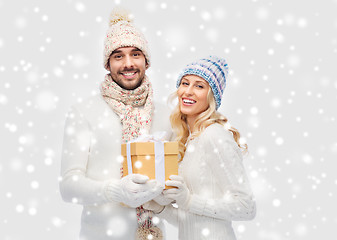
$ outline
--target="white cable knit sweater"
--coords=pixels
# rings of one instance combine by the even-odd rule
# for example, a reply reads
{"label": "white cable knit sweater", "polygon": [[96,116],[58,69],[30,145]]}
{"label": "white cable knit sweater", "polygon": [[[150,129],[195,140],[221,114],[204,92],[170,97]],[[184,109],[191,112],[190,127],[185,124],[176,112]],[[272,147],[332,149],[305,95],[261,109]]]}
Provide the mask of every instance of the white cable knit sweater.
{"label": "white cable knit sweater", "polygon": [[255,215],[255,204],[252,193],[242,161],[242,156],[241,152],[233,138],[231,133],[220,124],[213,124],[208,127],[197,137],[188,143],[186,152],[184,158],[179,167],[179,175],[183,176],[185,182],[191,193],[191,199],[187,210],[168,206],[158,216],[164,218],[173,224],[178,225],[179,231],[179,239],[184,240],[196,240],[207,239],[216,240],[220,239],[225,240],[236,240],[235,235],[230,221],[237,220],[251,220]]}
{"label": "white cable knit sweater", "polygon": [[[107,104],[100,95],[88,99],[79,104],[73,106],[67,116],[65,128],[62,157],[61,170],[62,181],[60,183],[60,189],[62,197],[66,201],[83,205],[81,221],[81,240],[117,240],[134,239],[135,233],[137,226],[137,218],[135,208],[124,207],[120,203],[120,195],[118,185],[120,180],[121,154],[121,140],[122,128],[120,119]],[[163,106],[155,105],[155,110],[153,115],[151,132],[160,131],[166,131],[171,134],[171,128],[169,122],[169,111]],[[110,183],[109,187],[110,195],[109,200],[104,194],[106,183]],[[111,182],[115,182],[116,188],[114,189]],[[162,228],[163,224],[158,227]]]}

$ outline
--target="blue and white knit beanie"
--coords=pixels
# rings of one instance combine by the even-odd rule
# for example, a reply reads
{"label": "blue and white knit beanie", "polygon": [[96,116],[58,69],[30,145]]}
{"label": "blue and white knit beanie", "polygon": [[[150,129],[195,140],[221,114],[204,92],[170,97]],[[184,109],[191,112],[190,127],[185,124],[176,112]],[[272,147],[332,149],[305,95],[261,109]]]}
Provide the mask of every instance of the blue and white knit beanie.
{"label": "blue and white knit beanie", "polygon": [[187,75],[196,75],[202,78],[208,82],[212,90],[216,103],[216,109],[220,108],[222,96],[226,85],[226,81],[228,76],[228,66],[225,59],[214,56],[209,56],[208,58],[204,58],[191,63],[187,65],[179,76],[176,87],[179,88],[182,78]]}

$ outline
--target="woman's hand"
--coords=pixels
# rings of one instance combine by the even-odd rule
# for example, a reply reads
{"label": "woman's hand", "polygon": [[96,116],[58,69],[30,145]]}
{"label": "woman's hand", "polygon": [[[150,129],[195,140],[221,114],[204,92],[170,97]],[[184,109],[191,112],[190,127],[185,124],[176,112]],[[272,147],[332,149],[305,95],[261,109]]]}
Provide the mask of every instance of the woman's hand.
{"label": "woman's hand", "polygon": [[166,198],[163,192],[152,200],[154,200],[154,201],[160,205],[165,206],[170,204],[174,200]]}
{"label": "woman's hand", "polygon": [[170,199],[176,201],[176,203],[179,207],[187,209],[190,199],[190,192],[185,183],[182,177],[177,175],[171,175],[170,178],[171,180],[166,181],[165,185],[174,187],[176,188],[167,189],[163,191],[165,198]]}

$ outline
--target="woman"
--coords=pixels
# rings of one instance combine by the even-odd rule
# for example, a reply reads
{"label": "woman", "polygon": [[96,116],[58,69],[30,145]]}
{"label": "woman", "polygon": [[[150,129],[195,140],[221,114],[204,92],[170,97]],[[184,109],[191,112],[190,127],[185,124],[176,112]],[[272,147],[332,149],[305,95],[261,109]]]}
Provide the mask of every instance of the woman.
{"label": "woman", "polygon": [[[172,175],[165,185],[176,187],[164,191],[162,195],[144,206],[172,223],[177,223],[179,230],[179,239],[221,239],[232,240],[236,239],[230,222],[234,220],[252,220],[255,215],[255,204],[250,186],[242,162],[242,151],[246,150],[248,146],[240,144],[240,133],[234,128],[229,126],[226,118],[216,111],[220,105],[228,74],[228,68],[225,60],[212,55],[211,57],[199,60],[190,64],[184,69],[177,82],[177,95],[179,102],[176,108],[171,115],[170,120],[177,137],[181,159],[179,166],[179,176]],[[179,208],[175,208],[170,205],[162,206],[156,203],[164,203],[163,198],[175,202]]]}

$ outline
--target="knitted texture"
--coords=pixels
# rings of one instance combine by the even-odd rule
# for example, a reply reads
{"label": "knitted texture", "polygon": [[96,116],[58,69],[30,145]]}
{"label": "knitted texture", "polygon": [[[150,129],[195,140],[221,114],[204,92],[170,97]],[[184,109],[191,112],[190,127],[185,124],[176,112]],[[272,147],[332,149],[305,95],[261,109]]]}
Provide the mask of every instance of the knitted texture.
{"label": "knitted texture", "polygon": [[[105,80],[101,85],[101,93],[104,99],[114,111],[117,113],[121,120],[122,124],[122,142],[126,143],[136,138],[142,134],[149,132],[151,127],[153,108],[153,91],[152,86],[146,76],[141,85],[134,90],[126,90],[122,88],[116,83],[113,80],[109,74],[105,75]],[[153,225],[152,220],[153,212],[144,209],[141,205],[140,207],[136,208],[138,223],[139,227],[136,233],[136,239],[147,239],[148,233],[152,233],[153,240],[162,239],[161,230]],[[121,165],[121,176],[123,176],[123,169]]]}
{"label": "knitted texture", "polygon": [[[245,221],[254,218],[256,210],[255,202],[247,174],[244,167],[242,154],[230,131],[222,125],[216,123],[210,125],[198,136],[187,143],[186,153],[183,160],[179,165],[179,175],[183,177],[184,181],[191,192],[191,199],[187,209],[178,207],[166,206],[164,211],[158,216],[167,220],[174,225],[178,224],[179,235],[178,239],[191,239],[195,240],[208,239],[216,240],[214,239],[236,240],[232,225],[232,221]],[[201,229],[207,229],[207,236],[201,234]]]}
{"label": "knitted texture", "polygon": [[[69,203],[73,203],[74,198],[78,199],[77,203],[83,207],[82,211],[80,235],[78,239],[95,240],[122,239],[135,239],[134,235],[138,227],[136,213],[135,209],[123,206],[117,196],[108,200],[104,190],[108,182],[115,181],[116,185],[115,193],[120,191],[120,164],[122,125],[120,119],[107,103],[99,92],[99,95],[92,96],[72,106],[68,112],[64,127],[65,131],[63,143],[61,162],[61,171],[62,181],[60,181],[60,192],[64,201]],[[164,140],[168,140],[171,133],[171,129],[169,119],[169,114],[166,105],[154,101],[154,111],[152,115],[151,133],[159,131],[165,131],[169,133]],[[113,219],[117,219],[127,226],[127,228],[120,228],[120,224],[113,224]],[[163,221],[159,221],[159,223],[155,222],[155,226],[161,229],[165,227]]]}
{"label": "knitted texture", "polygon": [[182,78],[187,75],[196,75],[202,78],[208,82],[212,90],[214,97],[216,101],[216,109],[220,108],[222,96],[226,85],[226,81],[228,76],[228,66],[225,59],[214,56],[209,56],[208,58],[204,58],[191,63],[186,66],[181,73],[178,78],[176,87],[178,88],[180,84]]}
{"label": "knitted texture", "polygon": [[137,138],[141,133],[145,133],[149,132],[151,125],[151,118],[153,110],[153,92],[151,83],[148,80],[146,76],[140,86],[134,90],[128,90],[121,88],[118,84],[114,82],[109,73],[105,77],[105,81],[101,85],[101,94],[105,100],[110,106],[119,116],[123,125],[122,130],[122,142],[126,143],[131,140]]}
{"label": "knitted texture", "polygon": [[136,47],[142,51],[149,66],[150,66],[150,56],[148,48],[148,43],[141,31],[134,26],[131,19],[129,14],[124,10],[120,9],[114,9],[110,16],[109,27],[108,31],[107,31],[104,43],[104,65],[105,69],[109,71],[108,67],[108,63],[111,53],[115,50],[121,47]]}

